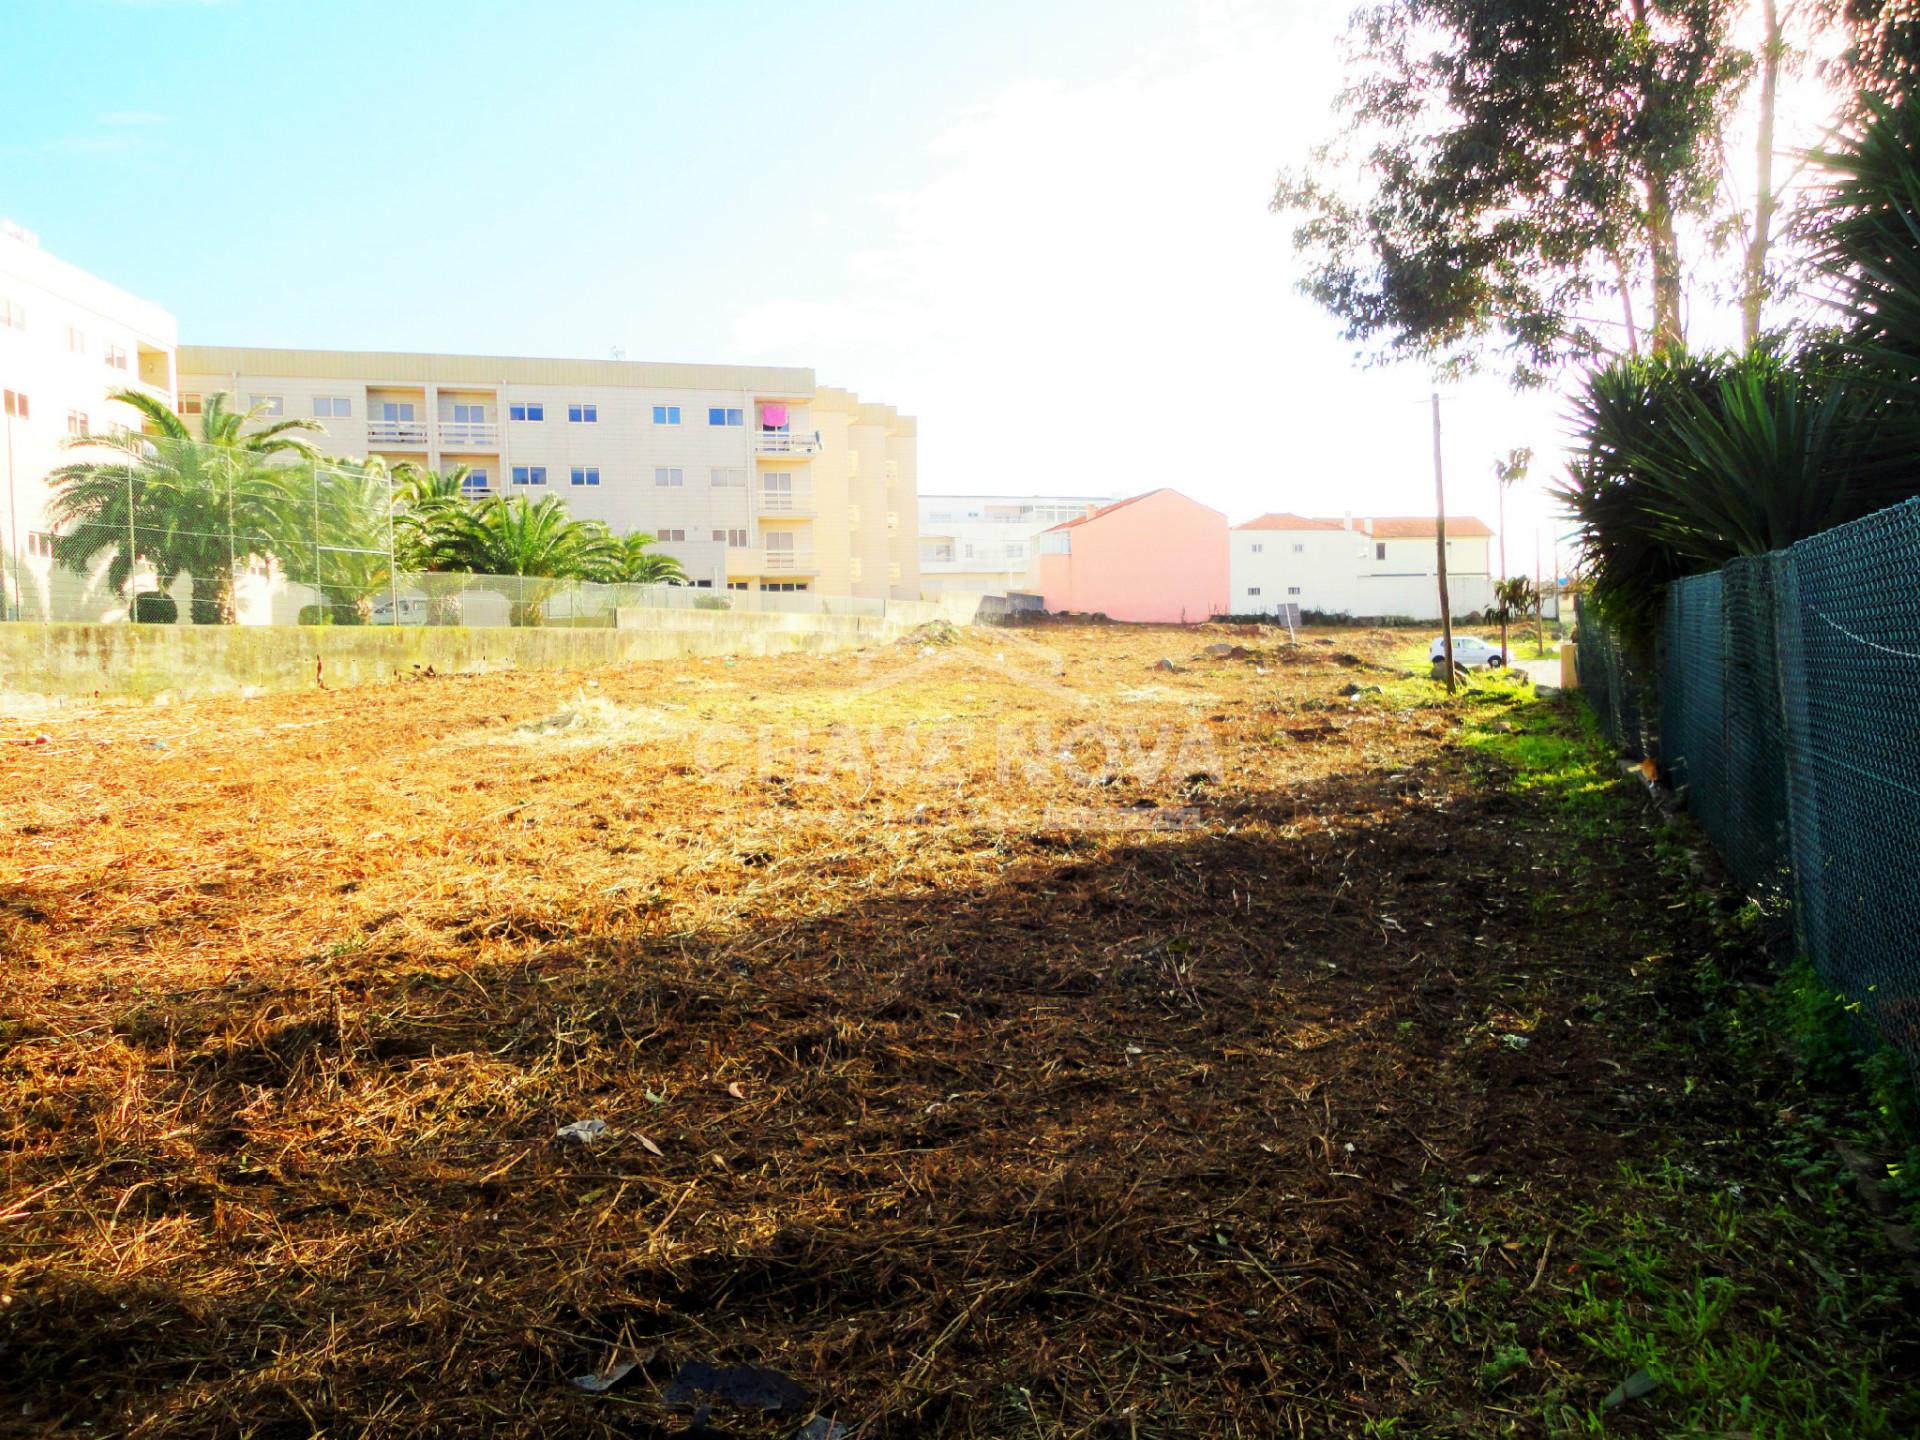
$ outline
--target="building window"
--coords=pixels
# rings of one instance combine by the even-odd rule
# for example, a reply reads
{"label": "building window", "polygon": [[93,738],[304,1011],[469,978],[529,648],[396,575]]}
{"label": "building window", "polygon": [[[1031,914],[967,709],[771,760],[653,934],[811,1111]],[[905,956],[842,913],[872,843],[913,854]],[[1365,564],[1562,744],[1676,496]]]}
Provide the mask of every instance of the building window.
{"label": "building window", "polygon": [[1291,596],[1297,596],[1301,594],[1301,587],[1295,586],[1287,587],[1287,593]]}
{"label": "building window", "polygon": [[1301,554],[1305,553],[1306,547],[1304,543],[1295,543],[1292,547],[1292,552],[1296,554]]}
{"label": "building window", "polygon": [[542,466],[515,466],[512,470],[512,483],[517,486],[545,486],[547,482],[547,469]]}
{"label": "building window", "polygon": [[742,409],[734,408],[713,407],[708,410],[709,426],[742,426],[744,422],[744,413]]}
{"label": "building window", "polygon": [[475,425],[484,424],[486,420],[485,404],[464,404],[456,403],[453,407],[453,423],[457,425]]}
{"label": "building window", "polygon": [[684,542],[686,538],[686,532],[684,528],[666,528],[658,530],[656,538],[662,542]]}
{"label": "building window", "polygon": [[1378,542],[1375,547],[1375,554],[1376,560],[1384,561],[1387,557],[1387,545],[1383,542]]}
{"label": "building window", "polygon": [[763,583],[761,587],[762,591],[783,593],[806,592],[809,588],[808,582],[771,582]]}
{"label": "building window", "polygon": [[24,393],[11,390],[4,390],[4,410],[6,415],[22,419],[30,418],[30,410],[28,397]]}
{"label": "building window", "polygon": [[490,489],[490,473],[485,467],[476,467],[468,470],[462,478],[461,486],[463,493],[484,493]]}
{"label": "building window", "polygon": [[654,473],[654,483],[660,487],[682,487],[684,483],[684,473],[682,467],[656,467]]}
{"label": "building window", "polygon": [[52,559],[54,551],[54,536],[44,532],[29,532],[26,537],[26,554],[41,559]]}
{"label": "building window", "polygon": [[597,405],[575,402],[568,405],[568,420],[573,423],[597,423]]}
{"label": "building window", "polygon": [[571,471],[571,484],[575,486],[588,486],[597,487],[601,484],[599,467],[586,467],[574,466]]}
{"label": "building window", "polygon": [[682,412],[680,406],[655,405],[652,409],[653,423],[657,425],[680,425]]}
{"label": "building window", "polygon": [[0,296],[0,326],[20,330],[26,329],[26,313],[22,303]]}
{"label": "building window", "polygon": [[318,418],[351,418],[351,405],[348,397],[340,396],[317,396],[314,400],[313,414]]}
{"label": "building window", "polygon": [[130,360],[128,352],[123,346],[111,343],[106,346],[104,354],[105,363],[110,367],[124,371],[130,369]]}
{"label": "building window", "polygon": [[415,421],[415,405],[411,402],[382,402],[380,406],[382,420],[391,423],[409,423]]}
{"label": "building window", "polygon": [[1251,553],[1258,554],[1263,553],[1264,547],[1263,543],[1253,543],[1251,546]]}
{"label": "building window", "polygon": [[514,403],[509,406],[509,416],[512,421],[522,421],[535,422],[544,420],[544,403]]}
{"label": "building window", "polygon": [[269,417],[278,417],[284,414],[284,398],[276,395],[250,395],[249,400],[249,409],[259,411]]}
{"label": "building window", "polygon": [[186,393],[181,396],[180,411],[181,415],[198,415],[203,413],[203,398],[201,394],[195,393]]}
{"label": "building window", "polygon": [[710,483],[713,488],[744,488],[746,484],[746,472],[744,467],[714,467],[710,473]]}
{"label": "building window", "polygon": [[711,532],[714,543],[723,543],[732,548],[747,548],[747,531],[741,527],[731,529],[716,529]]}
{"label": "building window", "polygon": [[88,417],[86,413],[75,409],[69,409],[67,417],[67,427],[69,435],[75,437],[85,436],[88,432]]}
{"label": "building window", "polygon": [[726,587],[730,590],[743,591],[747,591],[751,589],[751,582],[743,581],[729,581]]}
{"label": "building window", "polygon": [[69,326],[67,330],[67,345],[69,352],[77,354],[84,354],[87,347],[85,333],[78,326]]}
{"label": "building window", "polygon": [[1039,538],[1039,553],[1043,555],[1064,555],[1071,553],[1071,535],[1066,533],[1046,533]]}
{"label": "building window", "polygon": [[1260,596],[1262,592],[1261,587],[1247,587],[1246,594],[1250,597],[1255,597]]}

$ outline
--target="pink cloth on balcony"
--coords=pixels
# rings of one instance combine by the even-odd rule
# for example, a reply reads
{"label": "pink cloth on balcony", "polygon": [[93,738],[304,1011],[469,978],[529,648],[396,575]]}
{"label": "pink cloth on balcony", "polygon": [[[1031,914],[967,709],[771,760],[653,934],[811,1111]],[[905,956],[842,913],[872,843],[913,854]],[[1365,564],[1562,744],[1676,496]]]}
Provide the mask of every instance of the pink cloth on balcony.
{"label": "pink cloth on balcony", "polygon": [[761,407],[762,425],[769,428],[784,428],[788,423],[788,406],[783,403],[769,403]]}

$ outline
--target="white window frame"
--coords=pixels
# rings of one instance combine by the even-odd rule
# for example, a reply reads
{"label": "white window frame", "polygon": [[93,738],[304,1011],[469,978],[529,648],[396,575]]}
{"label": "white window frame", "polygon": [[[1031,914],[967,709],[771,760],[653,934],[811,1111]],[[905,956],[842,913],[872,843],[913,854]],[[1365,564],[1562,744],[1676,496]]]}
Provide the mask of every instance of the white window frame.
{"label": "white window frame", "polygon": [[568,402],[568,423],[597,423],[597,402]]}
{"label": "white window frame", "polygon": [[313,397],[313,413],[316,418],[351,418],[351,397],[343,396],[324,395]]}
{"label": "white window frame", "polygon": [[676,426],[682,424],[682,407],[678,405],[656,405],[652,407],[653,424]]}
{"label": "white window frame", "polygon": [[255,394],[249,396],[248,409],[263,408],[266,416],[276,418],[283,417],[285,412],[284,396],[274,395]]}
{"label": "white window frame", "polygon": [[657,488],[684,488],[684,468],[676,466],[657,466],[654,471],[654,482]]}
{"label": "white window frame", "polygon": [[547,466],[512,466],[511,485],[523,488],[536,488],[545,487],[548,482]]}
{"label": "white window frame", "polygon": [[570,482],[573,487],[599,487],[601,483],[601,474],[599,466],[572,466],[570,474]]}

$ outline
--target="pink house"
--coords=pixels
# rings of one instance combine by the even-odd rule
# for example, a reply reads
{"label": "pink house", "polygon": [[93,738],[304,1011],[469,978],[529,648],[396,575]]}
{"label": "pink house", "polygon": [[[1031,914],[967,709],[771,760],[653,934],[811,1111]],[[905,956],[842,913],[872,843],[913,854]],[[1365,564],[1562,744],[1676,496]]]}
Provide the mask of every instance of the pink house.
{"label": "pink house", "polygon": [[1118,621],[1194,623],[1227,611],[1230,596],[1227,517],[1171,489],[1161,488],[1095,510],[1041,533],[1034,568],[1035,584],[1049,611],[1101,612]]}

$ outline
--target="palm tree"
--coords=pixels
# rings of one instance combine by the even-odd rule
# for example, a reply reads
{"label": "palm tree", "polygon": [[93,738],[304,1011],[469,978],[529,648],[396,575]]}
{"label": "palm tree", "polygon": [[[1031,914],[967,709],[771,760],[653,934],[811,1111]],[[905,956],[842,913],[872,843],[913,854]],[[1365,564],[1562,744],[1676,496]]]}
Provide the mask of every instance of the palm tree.
{"label": "palm tree", "polygon": [[464,571],[487,577],[489,585],[510,596],[510,625],[542,625],[545,603],[566,581],[585,578],[601,564],[614,541],[604,525],[575,519],[560,498],[548,496],[536,502],[519,497],[493,498],[439,514],[426,555],[435,569]]}
{"label": "palm tree", "polygon": [[688,578],[680,562],[674,557],[651,549],[657,542],[655,534],[634,531],[610,540],[606,555],[597,565],[589,578],[608,584],[683,584]]}
{"label": "palm tree", "polygon": [[224,395],[207,396],[197,436],[163,401],[129,388],[111,395],[140,414],[143,430],[76,437],[67,446],[107,452],[108,458],[75,461],[57,468],[47,477],[54,490],[47,515],[56,531],[54,559],[75,572],[84,572],[104,549],[114,551],[104,578],[114,589],[129,588],[139,561],[150,563],[164,592],[185,572],[192,577],[191,618],[195,624],[232,623],[234,572],[241,560],[277,551],[276,537],[286,532],[297,487],[287,484],[286,460],[317,460],[317,452],[299,433],[322,428],[312,420],[286,419],[248,430],[261,417],[260,407],[243,412],[230,408]]}
{"label": "palm tree", "polygon": [[394,587],[395,524],[392,513],[394,482],[383,460],[373,457],[364,460],[330,459],[314,467],[310,489],[293,517],[298,523],[282,532],[273,548],[288,579],[313,588],[318,600],[313,609],[316,622],[357,626],[371,621],[375,596]]}
{"label": "palm tree", "polygon": [[1499,622],[1502,655],[1508,654],[1508,628],[1512,615],[1517,612],[1522,614],[1533,603],[1535,586],[1526,577],[1510,577],[1494,584],[1493,595]]}
{"label": "palm tree", "polygon": [[395,496],[395,546],[397,565],[426,593],[428,625],[459,625],[463,617],[462,596],[466,587],[466,577],[450,571],[434,557],[435,541],[448,516],[473,504],[466,487],[471,467],[462,463],[439,473],[404,461],[393,472],[398,487]]}

